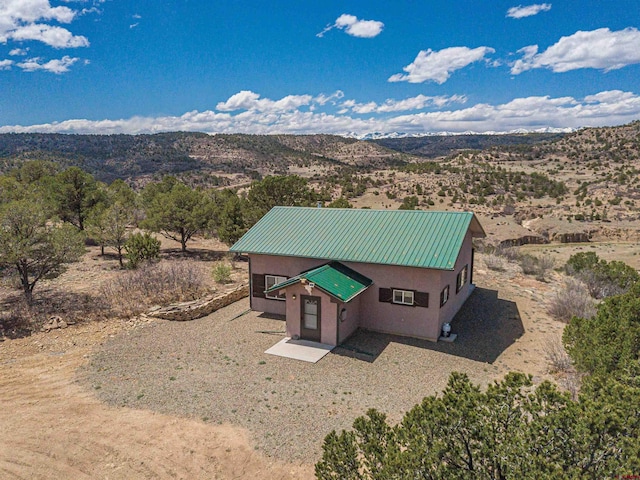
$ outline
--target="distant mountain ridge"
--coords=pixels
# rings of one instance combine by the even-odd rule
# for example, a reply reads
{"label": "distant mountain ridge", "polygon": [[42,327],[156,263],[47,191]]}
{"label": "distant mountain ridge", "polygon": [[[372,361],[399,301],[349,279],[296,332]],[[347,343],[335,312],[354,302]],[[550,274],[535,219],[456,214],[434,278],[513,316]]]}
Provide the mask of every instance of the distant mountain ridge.
{"label": "distant mountain ridge", "polygon": [[556,131],[539,133],[457,134],[409,135],[399,133],[377,138],[378,134],[370,134],[366,140],[345,136],[321,134],[311,135],[286,135],[210,134],[185,132],[133,135],[119,134],[107,135],[21,133],[0,134],[0,171],[5,171],[27,160],[38,159],[54,161],[64,167],[75,165],[89,171],[100,180],[109,181],[118,178],[135,180],[145,177],[159,177],[166,174],[242,174],[252,178],[267,174],[283,174],[309,167],[335,168],[348,167],[361,169],[382,168],[419,161],[423,158],[437,158],[463,150],[480,150],[492,147],[541,144],[557,141],[568,134]]}
{"label": "distant mountain ridge", "polygon": [[376,132],[372,132],[364,134],[360,134],[353,132],[349,132],[343,135],[348,138],[355,138],[361,140],[375,140],[384,139],[407,138],[437,137],[448,136],[461,136],[478,135],[482,136],[489,135],[494,136],[499,135],[534,134],[543,134],[547,133],[558,134],[574,133],[577,129],[569,127],[565,128],[545,127],[536,129],[519,129],[508,131],[495,131],[477,132],[473,131],[457,132],[451,132],[447,131],[423,133],[387,132],[388,133]]}

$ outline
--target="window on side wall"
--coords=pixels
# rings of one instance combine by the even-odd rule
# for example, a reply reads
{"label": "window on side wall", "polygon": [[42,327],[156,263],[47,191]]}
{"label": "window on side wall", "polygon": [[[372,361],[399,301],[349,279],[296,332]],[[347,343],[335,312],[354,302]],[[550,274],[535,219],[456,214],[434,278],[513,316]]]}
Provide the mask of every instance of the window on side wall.
{"label": "window on side wall", "polygon": [[393,292],[393,303],[397,304],[414,306],[414,293],[413,291],[394,289]]}
{"label": "window on side wall", "polygon": [[441,307],[445,305],[447,302],[449,298],[449,285],[447,285],[442,291],[440,297],[440,305]]}
{"label": "window on side wall", "polygon": [[[265,275],[265,290],[267,290],[273,286],[286,280],[287,280],[287,277],[274,275]],[[264,294],[267,299],[285,300],[285,293],[277,294],[277,292],[272,292]]]}
{"label": "window on side wall", "polygon": [[456,293],[458,293],[464,286],[467,282],[468,278],[468,265],[465,265],[462,269],[458,274],[457,276],[456,287]]}

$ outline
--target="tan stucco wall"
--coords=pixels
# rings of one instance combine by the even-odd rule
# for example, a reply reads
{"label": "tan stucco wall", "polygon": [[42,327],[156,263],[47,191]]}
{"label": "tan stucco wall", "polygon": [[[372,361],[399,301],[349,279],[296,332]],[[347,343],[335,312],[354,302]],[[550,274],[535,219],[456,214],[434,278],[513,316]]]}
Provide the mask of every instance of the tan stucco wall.
{"label": "tan stucco wall", "polygon": [[[439,311],[439,323],[438,332],[440,332],[443,324],[451,321],[455,315],[460,309],[473,290],[469,282],[471,272],[472,238],[469,231],[466,236],[459,256],[456,262],[454,271],[442,271],[442,288],[449,283],[450,289],[449,301]],[[457,275],[465,265],[469,265],[469,269],[467,282],[461,290],[456,295],[456,287]],[[438,293],[437,301],[439,305],[440,292]]]}
{"label": "tan stucco wall", "polygon": [[[337,313],[337,308],[338,304],[331,301],[331,297],[318,289],[314,288],[309,291],[301,284],[296,284],[287,288],[286,315],[286,328],[287,336],[293,337],[300,335],[301,317],[301,295],[310,295],[320,297],[321,301],[320,307],[321,321],[321,343],[332,345],[336,345]],[[292,298],[295,294],[295,300]]]}
{"label": "tan stucco wall", "polygon": [[346,315],[345,320],[338,323],[339,327],[339,334],[338,343],[342,342],[355,332],[359,326],[361,312],[360,308],[362,295],[359,295],[350,302],[348,303],[339,303],[338,315],[344,307],[346,310]]}
{"label": "tan stucco wall", "polygon": [[[471,275],[471,259],[472,237],[468,231],[453,271],[449,271],[386,265],[346,262],[342,263],[373,280],[374,284],[347,306],[347,321],[340,325],[340,340],[342,341],[358,327],[381,332],[418,337],[436,341],[440,334],[442,324],[451,321],[471,292],[468,281],[460,292],[456,293],[456,275],[468,263]],[[251,273],[280,275],[290,277],[320,265],[327,263],[327,260],[291,257],[281,257],[261,255],[251,255]],[[302,285],[287,288],[287,294],[296,293],[298,301],[294,303],[258,298],[252,298],[252,309],[279,314],[296,315],[298,326],[287,324],[288,334],[299,334],[299,294],[307,294]],[[429,292],[429,307],[404,306],[391,303],[378,302],[378,288],[394,288]],[[329,340],[325,343],[335,344],[336,304],[330,302],[330,296],[324,295],[322,302],[322,338]],[[447,283],[450,289],[449,301],[440,309],[440,293]],[[325,307],[325,298],[329,306]]]}

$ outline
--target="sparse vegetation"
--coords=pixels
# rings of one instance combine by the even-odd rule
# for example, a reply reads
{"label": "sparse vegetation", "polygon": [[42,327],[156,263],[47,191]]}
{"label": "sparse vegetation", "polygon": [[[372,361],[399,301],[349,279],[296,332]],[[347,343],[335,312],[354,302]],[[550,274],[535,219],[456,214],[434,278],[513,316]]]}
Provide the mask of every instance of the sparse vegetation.
{"label": "sparse vegetation", "polygon": [[102,295],[109,303],[113,311],[121,316],[135,315],[143,312],[152,305],[163,305],[178,301],[194,300],[206,294],[207,290],[203,280],[204,273],[197,261],[183,260],[170,262],[152,263],[146,263],[136,270],[125,272],[102,288]]}
{"label": "sparse vegetation", "polygon": [[591,296],[595,298],[599,299],[621,294],[627,291],[634,285],[640,281],[640,274],[633,268],[620,261],[614,261],[608,262],[600,258],[593,252],[581,252],[570,257],[565,267],[568,274],[580,279],[586,285]]}
{"label": "sparse vegetation", "polygon": [[546,281],[548,273],[553,267],[555,263],[553,259],[550,255],[546,254],[539,257],[533,255],[526,254],[519,256],[519,262],[524,274],[533,275],[540,281]]}
{"label": "sparse vegetation", "polygon": [[549,302],[548,307],[548,313],[555,319],[565,322],[569,322],[573,317],[592,318],[595,314],[595,304],[589,293],[585,284],[578,280],[573,278],[567,278],[559,290],[554,293]]}
{"label": "sparse vegetation", "polygon": [[501,256],[494,254],[486,254],[484,258],[485,264],[490,270],[501,271],[505,271],[506,269],[507,262],[505,258]]}
{"label": "sparse vegetation", "polygon": [[136,233],[130,236],[126,242],[124,247],[128,261],[128,268],[135,269],[143,263],[157,259],[159,257],[160,249],[160,242],[148,233]]}
{"label": "sparse vegetation", "polygon": [[69,225],[60,225],[51,221],[45,204],[37,202],[37,198],[12,201],[0,206],[0,268],[16,269],[27,304],[33,303],[33,292],[37,283],[44,279],[57,277],[64,271],[67,264],[78,260],[84,252],[84,237]]}
{"label": "sparse vegetation", "polygon": [[217,262],[214,266],[212,270],[212,274],[214,279],[217,283],[225,284],[231,282],[231,276],[232,270],[231,266],[224,262]]}

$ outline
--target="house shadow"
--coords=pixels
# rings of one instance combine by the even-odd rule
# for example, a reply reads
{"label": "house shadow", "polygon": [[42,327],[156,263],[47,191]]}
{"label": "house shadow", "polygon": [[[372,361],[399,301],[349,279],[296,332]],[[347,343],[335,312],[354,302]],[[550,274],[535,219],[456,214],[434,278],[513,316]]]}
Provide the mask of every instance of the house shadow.
{"label": "house shadow", "polygon": [[332,353],[351,357],[373,363],[391,342],[440,352],[480,362],[493,364],[500,355],[519,338],[524,334],[524,329],[516,303],[498,297],[498,291],[477,287],[451,322],[452,333],[458,334],[456,340],[450,343],[442,341],[434,342],[407,337],[359,330],[343,344],[335,348]]}

